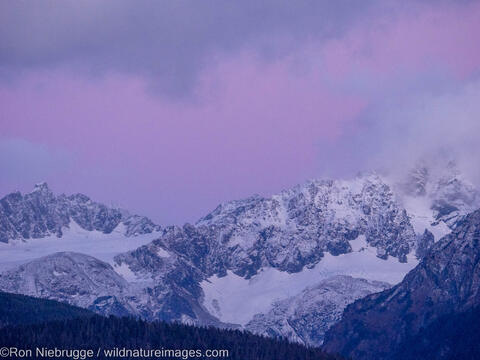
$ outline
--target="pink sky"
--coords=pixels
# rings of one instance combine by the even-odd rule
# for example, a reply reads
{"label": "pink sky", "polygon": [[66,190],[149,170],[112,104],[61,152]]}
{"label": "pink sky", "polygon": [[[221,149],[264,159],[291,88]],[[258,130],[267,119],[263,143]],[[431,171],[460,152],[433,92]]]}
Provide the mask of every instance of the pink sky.
{"label": "pink sky", "polygon": [[[122,206],[135,212],[146,215],[163,224],[194,221],[211,210],[220,202],[248,196],[255,193],[269,194],[324,174],[326,165],[318,159],[324,143],[334,144],[347,141],[366,114],[398,94],[409,92],[436,93],[441,88],[449,91],[476,78],[480,70],[480,4],[476,2],[460,5],[426,6],[414,12],[400,11],[396,16],[356,23],[340,36],[328,40],[310,37],[285,55],[264,59],[255,47],[244,46],[236,52],[214,54],[215,61],[201,69],[192,93],[184,98],[174,98],[157,92],[145,75],[116,71],[87,75],[66,64],[24,70],[21,76],[0,83],[0,143],[4,141],[2,161],[12,174],[0,177],[2,194],[17,189],[28,191],[35,182],[46,180],[56,192],[82,192],[97,200]],[[46,164],[41,172],[36,166],[30,171],[11,164],[17,162]],[[31,144],[31,151],[23,151],[12,145],[12,141],[25,141]]]}

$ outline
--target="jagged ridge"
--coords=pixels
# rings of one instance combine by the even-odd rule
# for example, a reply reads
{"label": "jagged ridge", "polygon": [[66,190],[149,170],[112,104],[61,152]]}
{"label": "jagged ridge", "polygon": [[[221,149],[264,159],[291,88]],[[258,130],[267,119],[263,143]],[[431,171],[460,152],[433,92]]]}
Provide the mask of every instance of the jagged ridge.
{"label": "jagged ridge", "polygon": [[82,228],[90,231],[95,230],[105,233],[110,233],[122,222],[125,226],[125,235],[130,236],[149,233],[160,228],[147,218],[130,214],[119,209],[111,208],[93,201],[88,197],[82,194],[77,194],[68,196],[64,195],[55,196],[45,182],[36,185],[33,191],[24,195],[19,192],[12,193],[0,199],[0,242],[8,242],[14,239],[23,239],[40,238],[51,235],[62,237],[64,229],[69,227],[71,221],[75,221]]}

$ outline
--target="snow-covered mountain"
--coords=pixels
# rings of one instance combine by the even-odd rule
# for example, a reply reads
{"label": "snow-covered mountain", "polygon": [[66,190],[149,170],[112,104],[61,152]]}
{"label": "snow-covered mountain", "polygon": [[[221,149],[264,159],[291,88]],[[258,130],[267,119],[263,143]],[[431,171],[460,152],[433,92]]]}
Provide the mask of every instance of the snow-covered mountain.
{"label": "snow-covered mountain", "polygon": [[[306,288],[335,275],[344,275],[396,284],[418,263],[417,255],[421,256],[433,242],[451,230],[445,223],[434,219],[435,211],[431,206],[413,208],[410,214],[403,206],[404,200],[412,195],[397,190],[398,185],[376,174],[368,174],[346,181],[312,181],[268,198],[256,196],[223,204],[193,225],[165,228],[161,237],[148,245],[115,258],[117,265],[129,269],[133,278],[177,278],[176,284],[188,290],[188,297],[195,298],[196,305],[206,310],[223,323],[245,325],[259,312],[267,316],[274,302],[297,295]],[[189,275],[180,278],[174,274],[184,273],[187,267]],[[426,226],[420,228],[418,219],[422,219]],[[421,198],[422,203],[431,202],[430,198]],[[412,226],[412,219],[416,219],[417,230]]]}
{"label": "snow-covered mountain", "polygon": [[[246,325],[258,312],[267,312],[274,301],[298,294],[305,288],[334,275],[348,275],[396,283],[416,264],[415,252],[416,236],[405,210],[400,207],[389,185],[376,174],[356,178],[350,181],[312,181],[268,198],[258,196],[223,204],[193,225],[166,227],[159,238],[148,245],[115,257],[115,266],[127,272],[130,279],[152,279],[152,289],[167,289],[183,298],[188,310],[182,318],[193,322],[206,311],[224,324]],[[174,310],[165,308],[166,313]]]}
{"label": "snow-covered mountain", "polygon": [[[235,252],[235,261],[242,260],[238,268],[244,268],[243,263],[251,262],[252,267],[245,270],[247,276],[255,274],[259,267],[270,266],[289,272],[296,272],[307,266],[316,264],[325,252],[336,255],[351,251],[349,241],[356,239],[359,235],[364,235],[368,244],[376,248],[378,256],[384,258],[391,256],[397,257],[400,261],[406,261],[406,256],[415,245],[415,234],[405,211],[400,207],[390,186],[377,174],[358,177],[349,181],[312,181],[268,198],[254,197],[221,205],[197,223],[197,227],[205,226],[214,228],[223,247],[228,251],[220,256],[228,259]],[[238,265],[232,263],[234,272],[238,273],[240,269],[234,269]]]}
{"label": "snow-covered mountain", "polygon": [[69,303],[80,307],[89,308],[101,313],[117,315],[125,315],[132,313],[132,309],[126,309],[123,299],[128,294],[128,283],[108,264],[89,256],[83,254],[64,252],[60,252],[34,260],[15,269],[0,273],[0,280],[2,291],[19,293],[36,297],[52,299]]}
{"label": "snow-covered mountain", "polygon": [[189,300],[183,295],[184,289],[176,289],[174,285],[169,289],[169,283],[167,278],[164,284],[146,279],[142,282],[127,282],[128,277],[122,270],[88,255],[70,252],[59,252],[35,260],[6,271],[0,274],[0,287],[3,291],[22,294],[59,301],[86,308],[101,314],[121,316],[132,315],[151,320],[164,320],[169,321],[181,319],[186,323],[190,315],[196,324],[220,324],[207,313],[203,313],[203,317],[195,317],[184,302]]}
{"label": "snow-covered mountain", "polygon": [[[0,252],[7,254],[7,246],[26,228],[28,236],[44,237],[54,247],[67,239],[75,239],[72,230],[82,234],[87,240],[91,234],[98,247],[104,242],[117,251],[104,256],[89,245],[82,251],[81,246],[58,247],[58,251],[85,252],[103,261],[88,269],[92,272],[113,271],[124,281],[122,287],[101,286],[103,279],[94,280],[100,287],[89,287],[84,302],[78,302],[81,297],[64,292],[63,287],[48,287],[51,281],[58,282],[49,256],[36,260],[35,265],[24,264],[11,269],[0,277],[0,288],[60,300],[90,308],[103,313],[115,313],[121,310],[148,319],[176,320],[196,324],[247,328],[256,332],[285,337],[308,344],[321,344],[324,332],[337,320],[344,306],[360,297],[398,283],[414,267],[434,243],[453,230],[472,208],[479,207],[479,194],[452,166],[439,173],[417,167],[400,181],[374,174],[364,174],[349,180],[314,180],[269,197],[255,196],[222,204],[195,224],[166,227],[160,230],[154,225],[132,229],[132,217],[87,200],[79,201],[83,196],[54,196],[41,185],[32,193],[24,196],[12,194],[3,199],[21,196],[19,201],[8,200],[6,204],[19,203],[14,214],[22,214],[24,221],[11,221],[20,218],[3,209],[9,224],[19,224],[15,233],[6,228],[6,244],[0,244]],[[41,281],[42,277],[35,269],[43,269],[49,281]],[[34,279],[27,285],[21,282],[22,278]],[[78,255],[69,256],[69,261],[76,261]],[[140,239],[136,245],[128,239]],[[56,256],[64,259],[66,253]]]}
{"label": "snow-covered mountain", "polygon": [[245,328],[254,333],[274,337],[286,337],[294,341],[309,345],[320,346],[323,342],[325,332],[340,319],[345,307],[356,300],[370,294],[382,291],[390,287],[387,283],[354,278],[348,276],[338,275],[321,281],[315,285],[305,289],[297,295],[273,303],[271,308],[267,313],[255,315]]}
{"label": "snow-covered mountain", "polygon": [[[325,345],[327,350],[355,359],[405,359],[403,355],[410,345],[422,349],[421,342],[427,344],[433,335],[417,338],[418,334],[428,328],[433,323],[445,315],[453,319],[472,309],[478,309],[480,302],[480,209],[470,214],[458,222],[453,232],[434,244],[420,264],[406,276],[402,282],[394,287],[383,292],[365,297],[348,306],[340,322],[333,326],[326,336]],[[452,349],[447,347],[430,348],[429,358],[440,359],[452,359],[451,353]],[[439,327],[445,333],[454,332],[463,337],[470,329],[457,327],[456,331]],[[406,358],[413,358],[414,352],[409,351],[410,355]]]}
{"label": "snow-covered mountain", "polygon": [[108,207],[104,205],[93,201],[83,194],[55,196],[45,182],[36,185],[33,191],[24,195],[18,192],[12,193],[0,199],[0,270],[5,270],[32,260],[36,258],[63,251],[83,253],[96,257],[104,261],[111,262],[114,256],[123,252],[134,249],[155,239],[159,235],[161,228],[146,217],[130,214],[125,210]]}
{"label": "snow-covered mountain", "polygon": [[131,215],[127,212],[119,209],[111,208],[93,201],[82,193],[68,196],[64,195],[55,196],[46,183],[36,184],[33,192],[23,195],[19,192],[12,193],[0,199],[0,242],[9,242],[16,239],[24,240],[29,239],[42,238],[50,235],[54,235],[60,238],[73,221],[87,231],[98,231],[106,234],[110,233],[121,224],[124,225],[124,235],[129,236],[139,235],[155,231],[160,228],[146,217]]}

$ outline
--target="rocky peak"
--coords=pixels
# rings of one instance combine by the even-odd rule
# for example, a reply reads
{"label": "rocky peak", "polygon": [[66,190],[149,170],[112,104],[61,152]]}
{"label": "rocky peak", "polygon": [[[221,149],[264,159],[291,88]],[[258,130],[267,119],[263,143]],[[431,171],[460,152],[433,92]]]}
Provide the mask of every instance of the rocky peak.
{"label": "rocky peak", "polygon": [[71,221],[75,221],[82,228],[89,231],[97,230],[106,233],[112,232],[120,223],[125,223],[127,236],[149,233],[160,229],[147,218],[129,214],[119,209],[109,207],[93,201],[88,197],[82,194],[77,194],[68,196],[64,195],[55,196],[46,183],[40,183],[34,186],[33,191],[24,195],[18,192],[7,195],[0,200],[0,242],[7,242],[14,239],[22,240],[55,235],[62,238],[64,229],[69,227]]}
{"label": "rocky peak", "polygon": [[[368,245],[375,249],[379,258],[386,259],[391,256],[402,262],[407,262],[406,256],[415,249],[416,236],[405,211],[399,205],[391,188],[378,174],[367,174],[348,181],[314,180],[269,197],[255,196],[222,204],[194,225],[177,226],[165,228],[158,241],[180,256],[202,273],[205,279],[213,275],[224,276],[230,271],[249,280],[264,268],[271,268],[290,273],[295,273],[314,266],[321,261],[326,251],[335,256],[353,251],[350,242],[363,235]],[[147,255],[132,251],[126,258],[130,263],[143,262]],[[145,247],[144,251],[153,253],[148,258],[156,259],[156,249]]]}
{"label": "rocky peak", "polygon": [[42,182],[34,185],[34,188],[32,192],[30,193],[40,192],[38,193],[48,194],[52,193],[47,183],[46,182]]}

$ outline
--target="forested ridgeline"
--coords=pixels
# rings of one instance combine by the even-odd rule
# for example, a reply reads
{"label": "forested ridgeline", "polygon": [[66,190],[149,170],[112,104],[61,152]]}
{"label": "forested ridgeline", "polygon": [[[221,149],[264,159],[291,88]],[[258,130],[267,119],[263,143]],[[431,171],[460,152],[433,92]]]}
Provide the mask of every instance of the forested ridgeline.
{"label": "forested ridgeline", "polygon": [[24,325],[47,322],[48,321],[62,320],[93,316],[94,314],[88,310],[76,307],[56,301],[41,299],[22,295],[0,292],[0,327],[11,325]]}
{"label": "forested ridgeline", "polygon": [[122,348],[133,349],[142,349],[211,350],[228,350],[228,359],[249,360],[314,360],[332,360],[341,358],[326,354],[318,348],[307,348],[299,344],[294,344],[287,341],[267,338],[236,330],[225,330],[214,328],[203,328],[178,324],[158,322],[146,322],[138,319],[94,316],[70,320],[57,321],[33,325],[11,326],[0,329],[0,343],[4,346],[13,346],[32,349],[38,347],[70,349],[104,349]]}

